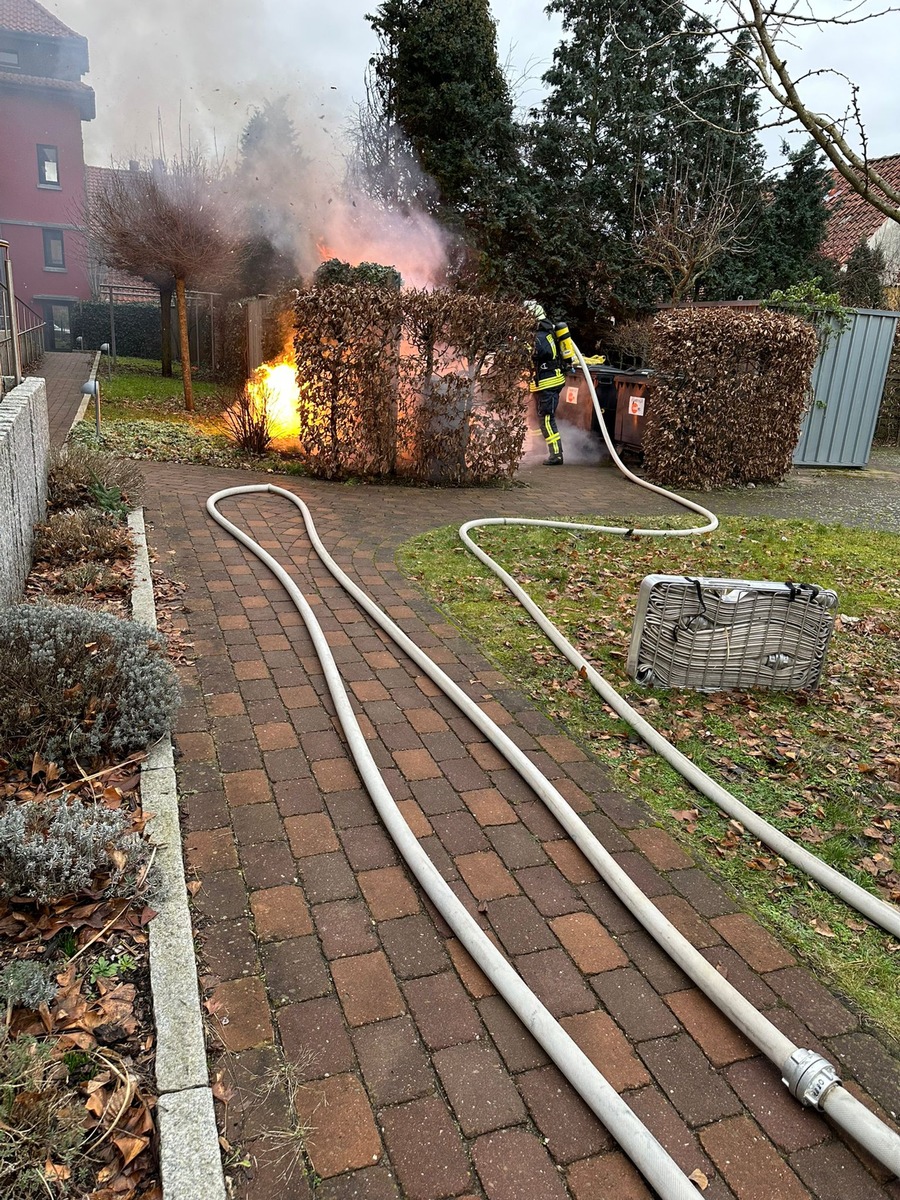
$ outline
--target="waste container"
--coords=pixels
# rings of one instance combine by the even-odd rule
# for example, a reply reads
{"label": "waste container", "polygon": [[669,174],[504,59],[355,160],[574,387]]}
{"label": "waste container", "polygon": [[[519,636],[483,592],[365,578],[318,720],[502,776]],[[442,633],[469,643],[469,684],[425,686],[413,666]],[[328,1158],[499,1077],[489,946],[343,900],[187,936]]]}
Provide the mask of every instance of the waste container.
{"label": "waste container", "polygon": [[[556,417],[586,431],[600,432],[588,385],[580,368],[568,374],[560,395],[560,401]],[[607,427],[611,433],[616,406],[615,379],[618,371],[610,366],[589,364],[590,374]]]}
{"label": "waste container", "polygon": [[615,379],[616,401],[614,439],[618,446],[633,450],[640,451],[642,447],[648,409],[649,371],[636,371],[629,373],[617,373]]}

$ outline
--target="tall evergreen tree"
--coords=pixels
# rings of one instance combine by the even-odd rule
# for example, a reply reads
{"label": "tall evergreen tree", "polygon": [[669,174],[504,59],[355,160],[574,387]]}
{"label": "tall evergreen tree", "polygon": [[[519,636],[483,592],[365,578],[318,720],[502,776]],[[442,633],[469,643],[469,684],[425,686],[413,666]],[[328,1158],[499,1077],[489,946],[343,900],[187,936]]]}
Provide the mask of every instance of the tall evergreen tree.
{"label": "tall evergreen tree", "polygon": [[515,260],[508,250],[527,213],[519,149],[520,134],[515,122],[509,88],[497,58],[496,29],[487,0],[385,0],[369,19],[381,42],[373,61],[374,88],[382,128],[399,127],[414,150],[420,165],[434,183],[434,189],[422,188],[417,200],[464,237],[479,257],[479,276],[509,284],[508,268]]}
{"label": "tall evergreen tree", "polygon": [[687,16],[678,0],[652,0],[637,6],[626,0],[551,0],[547,10],[561,15],[565,37],[545,78],[550,93],[534,118],[531,158],[538,181],[540,212],[554,214],[548,230],[542,230],[542,248],[546,249],[541,293],[573,314],[606,306],[625,311],[661,299],[656,279],[641,267],[637,233],[658,196],[675,180],[689,191],[692,206],[702,214],[705,196],[711,205],[723,185],[734,191],[741,209],[745,192],[755,197],[762,156],[755,136],[756,108],[747,76],[733,63],[717,65],[709,60],[709,40],[704,22]]}
{"label": "tall evergreen tree", "polygon": [[838,275],[838,286],[843,304],[849,307],[880,309],[885,307],[885,292],[883,282],[885,270],[885,255],[880,247],[871,247],[866,240],[862,239],[853,250],[846,264],[846,269]]}

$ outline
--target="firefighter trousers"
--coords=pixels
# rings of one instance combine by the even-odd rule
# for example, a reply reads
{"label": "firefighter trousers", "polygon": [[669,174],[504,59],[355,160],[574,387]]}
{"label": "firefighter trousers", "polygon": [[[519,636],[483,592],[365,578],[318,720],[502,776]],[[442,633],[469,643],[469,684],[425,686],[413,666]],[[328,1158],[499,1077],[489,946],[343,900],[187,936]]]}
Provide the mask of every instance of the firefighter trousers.
{"label": "firefighter trousers", "polygon": [[542,432],[551,460],[556,461],[562,461],[562,449],[561,438],[555,416],[559,403],[561,387],[546,389],[536,392],[537,409]]}

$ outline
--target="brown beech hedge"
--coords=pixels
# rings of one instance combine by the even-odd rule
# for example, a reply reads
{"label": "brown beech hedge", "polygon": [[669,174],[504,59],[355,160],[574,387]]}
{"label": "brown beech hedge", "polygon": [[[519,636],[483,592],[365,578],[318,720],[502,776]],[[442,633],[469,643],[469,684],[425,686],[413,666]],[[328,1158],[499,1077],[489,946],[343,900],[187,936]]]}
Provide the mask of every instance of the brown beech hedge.
{"label": "brown beech hedge", "polygon": [[644,443],[644,464],[648,477],[658,483],[705,490],[725,485],[781,481],[788,473],[799,436],[802,417],[810,395],[810,378],[819,347],[815,330],[798,316],[760,309],[686,308],[668,311],[654,318],[652,329],[652,360],[654,375]]}

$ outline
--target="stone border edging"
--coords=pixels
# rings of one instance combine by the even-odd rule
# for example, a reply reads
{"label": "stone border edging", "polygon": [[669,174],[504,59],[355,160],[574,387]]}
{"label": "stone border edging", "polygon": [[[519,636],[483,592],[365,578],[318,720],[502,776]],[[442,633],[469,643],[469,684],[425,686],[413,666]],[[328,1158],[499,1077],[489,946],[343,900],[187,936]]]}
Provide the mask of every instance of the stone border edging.
{"label": "stone border edging", "polygon": [[[226,1193],[212,1096],[209,1081],[192,930],[182,855],[177,789],[171,736],[167,735],[150,750],[141,770],[142,806],[155,814],[146,826],[157,847],[155,861],[162,875],[162,897],[149,927],[150,979],[156,1030],[156,1052],[161,1174],[164,1200],[225,1200]],[[132,617],[156,630],[157,624],[143,509],[132,510],[127,520],[135,542],[135,570],[132,594]]]}
{"label": "stone border edging", "polygon": [[[69,427],[66,437],[66,441],[75,427],[83,418],[88,405],[92,398],[90,395],[84,394],[81,403]],[[101,357],[101,351],[96,351],[93,363],[89,377],[89,382],[95,382],[99,368]],[[134,510],[142,512],[143,510]]]}

